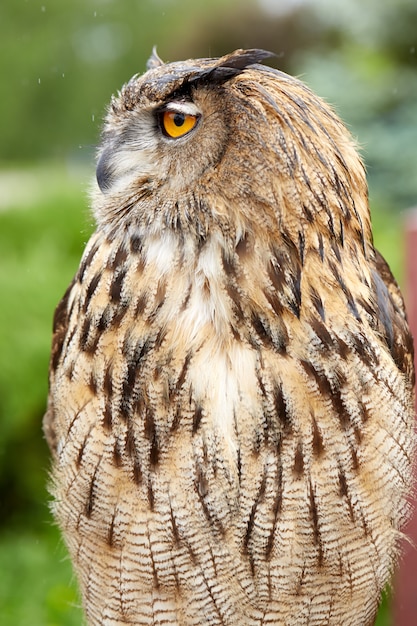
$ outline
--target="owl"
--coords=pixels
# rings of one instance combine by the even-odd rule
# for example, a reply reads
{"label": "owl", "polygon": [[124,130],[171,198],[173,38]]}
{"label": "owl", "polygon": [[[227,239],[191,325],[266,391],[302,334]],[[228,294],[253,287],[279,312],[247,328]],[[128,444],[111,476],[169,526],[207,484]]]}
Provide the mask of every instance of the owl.
{"label": "owl", "polygon": [[53,512],[63,533],[79,581],[86,618],[89,625],[216,626],[364,626],[373,624],[381,592],[398,560],[400,530],[408,515],[413,453],[414,385],[413,348],[400,291],[385,261],[373,246],[364,168],[349,132],[331,109],[298,80],[261,63],[271,54],[261,50],[239,50],[222,57],[164,64],[154,51],[145,74],[134,76],[111,101],[104,125],[91,204],[97,227],[87,245],[77,273],[56,310],[50,367],[50,392],[43,428],[52,453]]}

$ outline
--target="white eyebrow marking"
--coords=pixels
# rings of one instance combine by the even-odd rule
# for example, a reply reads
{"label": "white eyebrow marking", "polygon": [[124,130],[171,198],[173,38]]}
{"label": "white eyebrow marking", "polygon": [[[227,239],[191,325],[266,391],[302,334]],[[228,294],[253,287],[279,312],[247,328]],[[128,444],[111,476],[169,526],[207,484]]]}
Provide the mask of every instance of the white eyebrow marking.
{"label": "white eyebrow marking", "polygon": [[201,115],[201,112],[195,104],[191,102],[185,101],[172,101],[167,103],[168,104],[164,107],[166,111],[167,110],[173,111],[181,113],[188,115],[197,116]]}

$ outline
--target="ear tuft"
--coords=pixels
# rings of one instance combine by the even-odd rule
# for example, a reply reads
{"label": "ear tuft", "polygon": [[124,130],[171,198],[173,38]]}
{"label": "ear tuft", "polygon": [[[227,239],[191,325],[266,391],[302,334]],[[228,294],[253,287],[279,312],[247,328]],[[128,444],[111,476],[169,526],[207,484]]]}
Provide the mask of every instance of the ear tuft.
{"label": "ear tuft", "polygon": [[152,50],[152,53],[147,62],[146,68],[149,70],[154,69],[163,65],[164,65],[164,63],[161,59],[157,53],[156,46],[154,46]]}
{"label": "ear tuft", "polygon": [[214,60],[216,64],[193,74],[188,81],[190,84],[205,81],[209,83],[223,83],[244,71],[248,67],[255,65],[263,61],[264,59],[276,56],[274,53],[260,49],[239,49],[229,54]]}
{"label": "ear tuft", "polygon": [[238,70],[242,70],[251,65],[262,62],[264,59],[276,56],[275,53],[260,49],[249,49],[247,50],[239,49],[219,59],[217,67],[221,67],[232,68]]}

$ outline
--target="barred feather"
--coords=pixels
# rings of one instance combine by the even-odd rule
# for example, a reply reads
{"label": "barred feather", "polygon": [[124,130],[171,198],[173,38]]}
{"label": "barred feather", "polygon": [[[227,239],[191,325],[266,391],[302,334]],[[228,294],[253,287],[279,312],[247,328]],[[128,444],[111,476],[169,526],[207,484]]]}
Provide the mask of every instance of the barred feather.
{"label": "barred feather", "polygon": [[[133,78],[110,107],[99,154],[100,184],[92,199],[98,228],[86,248],[79,271],[56,311],[50,375],[50,397],[44,427],[53,456],[53,510],[62,529],[79,579],[88,624],[265,626],[271,624],[354,626],[372,624],[381,593],[397,560],[399,531],[407,516],[413,452],[413,349],[401,295],[386,263],[373,248],[364,170],[348,132],[329,108],[297,80],[256,63],[266,54],[238,51],[229,57],[168,64],[153,63],[145,75]],[[176,142],[162,137],[156,119],[165,102],[189,98],[202,113],[197,129]]]}

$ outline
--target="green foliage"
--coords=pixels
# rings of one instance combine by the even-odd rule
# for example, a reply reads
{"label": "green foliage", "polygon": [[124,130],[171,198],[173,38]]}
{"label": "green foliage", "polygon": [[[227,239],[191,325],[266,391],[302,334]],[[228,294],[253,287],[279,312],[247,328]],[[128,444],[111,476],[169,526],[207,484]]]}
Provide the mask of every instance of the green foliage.
{"label": "green foliage", "polygon": [[1,119],[8,121],[0,126],[0,163],[45,158],[89,160],[98,139],[100,123],[111,95],[133,74],[144,71],[146,61],[155,43],[162,58],[169,60],[187,57],[223,54],[236,47],[264,47],[277,53],[276,65],[281,69],[300,75],[336,107],[358,138],[368,166],[372,199],[377,204],[396,210],[416,203],[417,133],[417,42],[415,28],[417,13],[415,0],[353,0],[336,3],[332,0],[217,0],[131,0],[125,3],[114,0],[46,0],[42,3],[29,0],[3,0],[0,12],[0,75],[4,83],[0,105]]}
{"label": "green foliage", "polygon": [[[47,375],[53,310],[77,268],[81,252],[90,230],[86,217],[86,200],[80,190],[66,179],[63,172],[55,168],[29,171],[21,175],[20,186],[26,196],[28,189],[32,193],[21,206],[0,210],[0,280],[3,296],[0,312],[0,446],[0,492],[2,499],[2,518],[20,516],[29,509],[37,516],[47,499],[44,490],[47,465],[45,461],[46,447],[41,436],[40,427],[47,394]],[[14,179],[12,172],[2,174],[1,181],[5,191]]]}
{"label": "green foliage", "polygon": [[34,158],[64,157],[75,152],[77,157],[88,158],[92,147],[97,143],[99,124],[111,95],[134,74],[143,72],[153,46],[157,44],[160,54],[165,58],[171,59],[177,44],[190,39],[195,21],[204,22],[205,16],[219,10],[221,0],[205,0],[197,4],[189,0],[177,2],[144,0],[132,0],[128,2],[113,0],[46,0],[39,2],[20,0],[2,0],[0,23],[0,75],[4,83],[0,105],[1,118],[9,123],[0,125],[0,162],[17,161]]}
{"label": "green foliage", "polygon": [[392,621],[390,608],[390,604],[391,598],[390,593],[387,589],[383,594],[382,600],[379,609],[377,617],[374,626],[392,626]]}
{"label": "green foliage", "polygon": [[82,613],[79,599],[69,560],[56,528],[51,527],[48,532],[37,533],[24,531],[19,533],[9,532],[0,537],[0,600],[2,623],[8,626],[79,626],[82,622]]}

